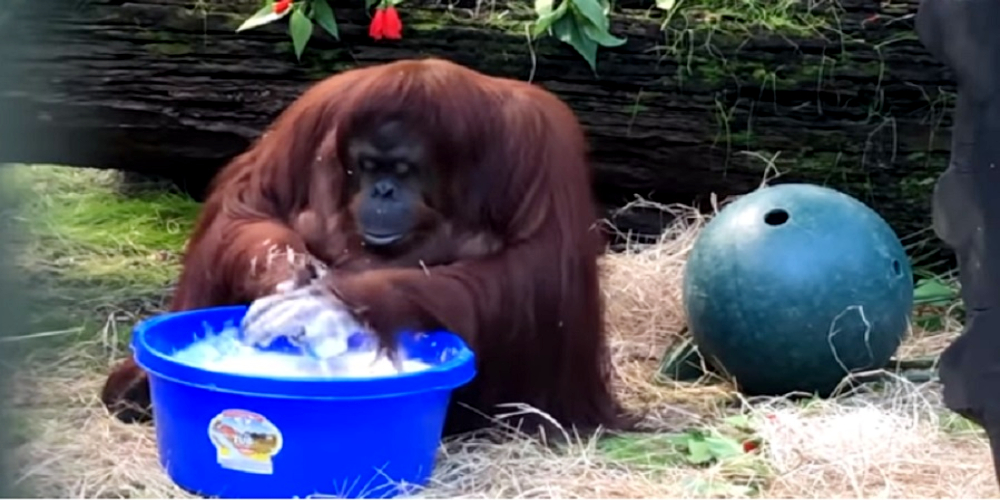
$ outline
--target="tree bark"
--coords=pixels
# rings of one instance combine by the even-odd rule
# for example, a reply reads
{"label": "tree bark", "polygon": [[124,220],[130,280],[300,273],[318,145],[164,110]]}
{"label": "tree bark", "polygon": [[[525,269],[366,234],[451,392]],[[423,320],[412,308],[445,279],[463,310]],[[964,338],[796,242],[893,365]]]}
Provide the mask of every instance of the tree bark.
{"label": "tree bark", "polygon": [[[403,41],[377,42],[367,38],[368,15],[359,0],[336,6],[342,40],[336,41],[317,29],[300,63],[295,60],[284,23],[237,34],[233,29],[258,6],[256,0],[90,0],[45,16],[8,22],[6,28],[30,38],[44,25],[46,37],[31,45],[0,47],[0,58],[30,76],[4,83],[0,105],[34,115],[32,122],[4,125],[59,140],[58,147],[40,147],[32,141],[0,152],[0,161],[67,164],[138,171],[185,178],[195,192],[227,160],[244,149],[286,105],[317,79],[348,68],[425,55],[441,56],[490,74],[533,81],[555,92],[572,106],[589,133],[595,165],[595,189],[601,201],[612,208],[639,196],[663,202],[702,203],[713,193],[722,197],[746,192],[760,185],[772,165],[784,175],[775,182],[802,181],[826,184],[852,194],[882,213],[902,236],[929,227],[929,192],[948,159],[952,80],[946,69],[931,58],[916,39],[911,18],[919,0],[845,0],[811,10],[783,8],[778,0],[758,2],[758,7],[725,10],[730,0],[710,2],[716,7],[687,7],[681,1],[664,31],[664,14],[642,0],[617,5],[611,32],[628,39],[624,46],[599,51],[596,76],[572,48],[547,37],[529,47],[523,23],[533,18],[530,2],[456,6],[408,1],[400,7],[405,27]],[[621,223],[628,231],[653,232],[666,220],[639,214]]]}

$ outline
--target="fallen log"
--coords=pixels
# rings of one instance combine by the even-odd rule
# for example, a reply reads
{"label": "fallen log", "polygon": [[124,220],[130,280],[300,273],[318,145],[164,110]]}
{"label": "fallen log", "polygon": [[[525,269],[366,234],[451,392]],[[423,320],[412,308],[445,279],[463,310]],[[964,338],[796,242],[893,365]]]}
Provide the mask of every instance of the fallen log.
{"label": "fallen log", "polygon": [[[929,226],[929,192],[949,157],[949,111],[954,90],[950,75],[917,42],[912,23],[918,0],[855,0],[827,1],[763,0],[751,6],[735,0],[678,1],[668,17],[646,0],[630,0],[615,7],[610,31],[628,42],[598,51],[596,72],[570,47],[548,36],[529,44],[526,26],[534,17],[530,4],[517,1],[447,5],[421,0],[400,4],[405,37],[398,41],[373,41],[366,36],[369,19],[361,1],[332,2],[339,25],[340,41],[317,29],[300,61],[296,60],[284,22],[238,33],[234,29],[260,5],[256,0],[89,0],[77,6],[6,24],[25,38],[44,31],[45,37],[30,45],[0,47],[0,57],[27,77],[3,82],[0,106],[35,116],[33,121],[11,125],[34,135],[59,139],[59,148],[28,142],[0,151],[0,161],[65,164],[137,171],[175,178],[196,194],[221,164],[245,148],[284,107],[315,80],[348,68],[428,55],[444,57],[494,75],[534,81],[562,96],[575,110],[588,131],[595,164],[595,189],[603,204],[615,208],[639,195],[656,201],[704,204],[712,194],[724,196],[750,191],[776,170],[783,175],[774,182],[814,181],[847,191],[882,213],[902,236]],[[627,229],[654,233],[666,219],[639,214],[621,224]]]}

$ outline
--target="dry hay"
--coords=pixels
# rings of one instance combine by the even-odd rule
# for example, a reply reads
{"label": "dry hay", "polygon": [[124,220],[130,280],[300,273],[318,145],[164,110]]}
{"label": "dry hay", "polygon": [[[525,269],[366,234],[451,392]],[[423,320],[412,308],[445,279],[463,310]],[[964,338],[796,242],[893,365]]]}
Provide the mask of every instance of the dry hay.
{"label": "dry hay", "polygon": [[[689,210],[667,208],[677,213],[677,220],[658,245],[605,257],[603,262],[609,329],[619,390],[628,405],[648,411],[647,426],[666,429],[696,422],[710,426],[734,401],[760,420],[757,432],[764,440],[764,447],[737,460],[701,467],[677,465],[643,466],[614,460],[591,439],[576,439],[559,451],[518,435],[505,442],[466,438],[445,444],[431,487],[420,496],[442,498],[519,497],[648,498],[738,497],[750,494],[740,484],[760,484],[759,496],[787,498],[895,497],[981,498],[998,496],[987,445],[979,432],[953,430],[941,420],[955,418],[941,409],[934,387],[899,380],[886,392],[815,402],[806,407],[777,398],[750,404],[731,393],[725,385],[654,383],[654,376],[664,349],[681,338],[683,319],[680,294],[680,279],[685,256],[705,219]],[[158,464],[152,428],[123,424],[109,417],[96,398],[111,357],[107,352],[97,361],[82,346],[57,363],[28,360],[19,372],[14,406],[26,421],[26,443],[18,448],[21,478],[41,495],[51,497],[115,497],[190,498],[167,479]],[[903,351],[924,353],[948,339],[916,335]]]}

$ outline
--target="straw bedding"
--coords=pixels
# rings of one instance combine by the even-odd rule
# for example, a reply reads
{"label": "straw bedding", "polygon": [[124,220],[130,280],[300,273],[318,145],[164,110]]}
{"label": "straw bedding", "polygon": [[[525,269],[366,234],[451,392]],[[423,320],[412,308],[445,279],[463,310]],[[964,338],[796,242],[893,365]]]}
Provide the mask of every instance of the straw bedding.
{"label": "straw bedding", "polygon": [[[982,498],[998,496],[987,445],[981,434],[971,427],[963,428],[939,405],[937,386],[897,381],[881,392],[816,402],[807,407],[781,400],[744,402],[725,385],[656,382],[654,376],[663,350],[682,338],[684,320],[681,307],[680,280],[685,256],[705,219],[684,208],[665,207],[678,217],[657,245],[603,257],[608,329],[612,342],[618,389],[628,405],[648,412],[644,426],[655,429],[679,431],[690,426],[712,427],[721,415],[739,406],[760,418],[756,430],[765,445],[744,458],[754,464],[732,461],[697,467],[686,465],[641,466],[620,461],[603,452],[595,438],[576,438],[558,450],[515,435],[505,442],[469,437],[444,444],[432,485],[420,496],[440,498],[533,497],[595,498],[675,498],[745,496],[812,498]],[[19,477],[41,495],[49,497],[122,497],[175,498],[191,496],[174,487],[159,468],[151,427],[123,425],[108,417],[96,397],[112,357],[106,345],[81,346],[57,360],[27,360],[18,371],[13,406],[22,417]],[[905,352],[918,353],[937,348],[947,340],[940,335],[926,336],[917,333],[908,341]],[[753,484],[758,492],[743,487]]]}

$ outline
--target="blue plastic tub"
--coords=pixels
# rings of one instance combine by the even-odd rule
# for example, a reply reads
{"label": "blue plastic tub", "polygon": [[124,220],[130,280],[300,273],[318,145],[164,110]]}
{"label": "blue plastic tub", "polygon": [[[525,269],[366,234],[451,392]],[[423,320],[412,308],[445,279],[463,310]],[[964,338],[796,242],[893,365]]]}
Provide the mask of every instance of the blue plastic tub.
{"label": "blue plastic tub", "polygon": [[326,378],[286,379],[223,374],[177,363],[170,356],[206,334],[206,326],[215,332],[239,322],[247,307],[235,306],[165,314],[144,321],[135,327],[132,343],[136,361],[149,373],[160,462],[175,483],[190,492],[221,498],[277,498],[306,497],[389,498],[426,484],[433,470],[452,390],[469,382],[475,376],[474,355],[458,336],[440,331],[421,336],[404,336],[399,340],[409,356],[433,365],[428,370],[383,378],[330,379]]}

